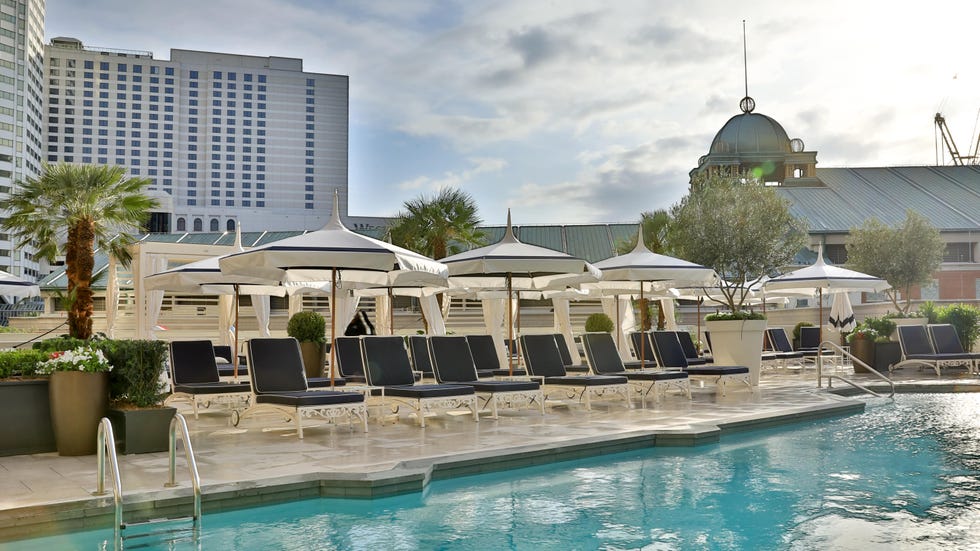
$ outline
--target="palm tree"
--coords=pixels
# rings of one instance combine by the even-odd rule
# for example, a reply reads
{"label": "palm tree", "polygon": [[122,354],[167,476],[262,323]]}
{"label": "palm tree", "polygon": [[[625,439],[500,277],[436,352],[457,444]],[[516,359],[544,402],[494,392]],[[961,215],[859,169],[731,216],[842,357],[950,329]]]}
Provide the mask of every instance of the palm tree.
{"label": "palm tree", "polygon": [[132,257],[128,247],[135,240],[125,232],[137,231],[149,216],[149,210],[157,206],[157,202],[141,192],[151,181],[141,178],[125,178],[125,168],[113,166],[78,165],[62,163],[55,165],[45,165],[42,176],[21,181],[8,198],[0,202],[0,210],[8,212],[7,218],[0,223],[1,228],[11,233],[20,247],[30,243],[36,248],[38,256],[53,262],[59,251],[65,255],[67,283],[69,335],[86,340],[92,336],[93,293],[91,288],[96,246],[103,249],[127,266]]}
{"label": "palm tree", "polygon": [[[670,213],[665,209],[660,209],[653,211],[646,211],[641,213],[640,224],[642,228],[644,243],[651,251],[660,254],[667,254],[668,245],[666,240],[671,219]],[[652,329],[651,308],[650,299],[644,298],[637,301],[637,306],[641,315],[641,328],[645,331]],[[636,235],[634,234],[631,238],[621,241],[617,247],[617,254],[626,254],[636,246]],[[665,318],[662,310],[658,306],[657,313],[657,328],[662,330],[665,326]]]}
{"label": "palm tree", "polygon": [[485,233],[477,228],[482,221],[478,216],[475,201],[469,194],[454,188],[444,188],[431,198],[423,196],[404,202],[404,212],[398,214],[388,228],[393,243],[438,260],[447,256],[461,252],[466,248],[484,245]]}

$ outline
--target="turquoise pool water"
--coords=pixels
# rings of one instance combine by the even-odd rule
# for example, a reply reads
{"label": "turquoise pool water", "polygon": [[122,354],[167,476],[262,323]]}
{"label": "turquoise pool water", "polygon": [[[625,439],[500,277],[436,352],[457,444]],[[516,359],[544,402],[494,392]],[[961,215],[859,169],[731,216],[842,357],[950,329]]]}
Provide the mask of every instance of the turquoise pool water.
{"label": "turquoise pool water", "polygon": [[[894,402],[873,403],[865,414],[726,437],[721,444],[695,448],[652,449],[433,483],[425,493],[370,501],[320,499],[203,516],[202,549],[497,550],[641,549],[646,550],[701,549],[962,549],[980,546],[980,394],[899,395]],[[112,549],[110,529],[6,544],[12,549]],[[197,547],[189,541],[164,542],[139,542],[143,549],[191,549]]]}

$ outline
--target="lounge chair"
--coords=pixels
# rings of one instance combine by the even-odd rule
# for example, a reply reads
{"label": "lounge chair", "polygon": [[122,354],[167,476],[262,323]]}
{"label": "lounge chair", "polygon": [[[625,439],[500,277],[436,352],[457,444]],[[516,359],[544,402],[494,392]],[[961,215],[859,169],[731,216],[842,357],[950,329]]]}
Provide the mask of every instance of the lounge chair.
{"label": "lounge chair", "polygon": [[335,358],[339,374],[345,380],[355,384],[366,384],[367,381],[364,370],[364,365],[359,337],[351,337],[343,336],[341,337],[336,337],[334,342],[335,350]]}
{"label": "lounge chair", "polygon": [[941,377],[941,368],[955,366],[966,366],[971,373],[975,363],[972,354],[963,352],[957,353],[938,353],[933,347],[928,335],[927,328],[922,325],[903,325],[897,327],[899,341],[902,353],[902,360],[888,367],[890,372],[909,365],[917,365],[934,368],[937,377]]}
{"label": "lounge chair", "polygon": [[[644,352],[645,356],[645,361],[653,367],[657,367],[658,363],[656,358],[656,354],[652,345],[652,332],[634,332],[630,334],[635,350],[639,350],[641,338],[643,342],[642,345],[646,347]],[[694,365],[703,365],[708,363],[708,359],[699,357],[691,341],[691,351],[685,350],[685,355],[689,366]],[[679,331],[669,331],[677,334],[679,343],[681,338],[680,333],[687,333]],[[640,362],[632,362],[636,365]],[[626,365],[629,369],[629,364]],[[688,340],[690,338],[688,333]]]}
{"label": "lounge chair", "polygon": [[[480,334],[465,336],[470,347],[479,378],[490,377],[504,377],[511,376],[510,368],[502,368],[492,336]],[[525,377],[527,374],[526,370],[518,368],[515,364],[513,375],[516,377]]]}
{"label": "lounge chair", "polygon": [[800,328],[800,346],[796,350],[803,353],[805,361],[816,363],[818,355],[822,355],[826,359],[834,359],[836,353],[829,351],[820,351],[821,337],[821,327],[807,327],[805,326]]}
{"label": "lounge chair", "polygon": [[[220,377],[234,377],[235,375],[231,346],[227,345],[213,345],[215,357]],[[243,356],[239,356],[238,377],[247,377],[247,363]]]}
{"label": "lounge chair", "polygon": [[420,378],[428,378],[432,379],[435,377],[432,362],[430,356],[428,336],[422,335],[413,335],[408,337],[409,352],[414,370]]}
{"label": "lounge chair", "polygon": [[368,384],[383,390],[382,400],[388,400],[411,407],[417,417],[421,427],[425,428],[425,414],[437,408],[447,409],[470,408],[475,421],[479,421],[477,398],[473,386],[452,384],[415,384],[415,379],[403,339],[399,336],[363,336],[361,340],[364,356]]}
{"label": "lounge chair", "polygon": [[661,397],[666,395],[667,389],[676,388],[691,398],[688,374],[682,371],[650,370],[626,370],[611,334],[603,332],[583,333],[582,338],[587,358],[593,372],[599,375],[617,375],[626,377],[635,393],[639,393],[642,407],[646,408],[646,398],[652,391],[655,402],[659,402]]}
{"label": "lounge chair", "polygon": [[699,354],[689,331],[677,330],[676,333],[685,353],[690,365],[693,365],[690,360],[697,360],[705,364],[714,362],[712,357]]}
{"label": "lounge chair", "polygon": [[565,369],[553,335],[545,334],[541,335],[521,335],[521,346],[526,365],[532,377],[541,378],[546,396],[556,391],[562,393],[569,399],[576,399],[584,403],[587,410],[591,410],[591,402],[593,398],[601,398],[612,395],[618,395],[626,399],[627,407],[631,407],[630,396],[630,388],[627,378],[623,376],[595,375],[569,376]]}
{"label": "lounge chair", "polygon": [[775,355],[775,359],[783,369],[786,369],[791,361],[798,367],[802,368],[804,353],[793,349],[792,345],[784,329],[780,327],[766,328],[765,337],[771,349],[771,353]]}
{"label": "lounge chair", "polygon": [[233,424],[237,426],[241,419],[266,413],[274,413],[284,416],[287,421],[295,421],[298,437],[304,438],[302,419],[315,416],[330,420],[346,417],[351,425],[355,417],[360,420],[363,430],[367,432],[367,412],[364,395],[356,392],[342,392],[330,390],[310,390],[307,384],[299,343],[295,338],[283,338],[257,338],[247,341],[247,352],[250,367],[249,374],[255,403],[240,414],[233,413]]}
{"label": "lounge chair", "polygon": [[687,372],[690,378],[699,380],[702,384],[706,381],[716,384],[718,393],[722,396],[726,394],[727,386],[734,382],[741,382],[752,388],[749,373],[749,368],[744,366],[690,366],[676,334],[671,331],[653,331],[653,338],[654,349],[659,363],[666,369],[680,369]]}
{"label": "lounge chair", "polygon": [[196,340],[194,341],[173,341],[169,344],[170,358],[169,367],[170,371],[171,393],[165,400],[165,404],[182,401],[191,403],[195,419],[199,418],[199,405],[204,404],[206,408],[212,403],[226,403],[235,406],[246,406],[251,396],[249,384],[245,382],[237,383],[221,381],[212,344],[210,340]]}
{"label": "lounge chair", "polygon": [[512,408],[536,404],[544,415],[544,396],[539,383],[531,381],[519,381],[479,380],[467,340],[465,336],[430,336],[428,340],[436,381],[441,384],[463,384],[473,387],[478,397],[484,400],[483,409],[489,407],[493,418],[498,419],[498,406],[503,405]]}
{"label": "lounge chair", "polygon": [[577,364],[573,363],[572,356],[566,342],[563,334],[559,333],[553,334],[566,371],[572,373],[589,373],[589,364]]}
{"label": "lounge chair", "polygon": [[[626,369],[653,369],[658,367],[653,349],[650,343],[648,332],[631,332],[629,335],[630,343],[634,356],[638,359],[634,361],[625,361],[623,362]],[[641,357],[641,346],[643,351]],[[638,360],[642,357],[643,361]]]}
{"label": "lounge chair", "polygon": [[926,327],[936,352],[940,354],[962,354],[966,358],[971,359],[971,372],[977,374],[980,369],[980,353],[969,352],[964,349],[956,331],[955,327],[950,324],[931,324]]}

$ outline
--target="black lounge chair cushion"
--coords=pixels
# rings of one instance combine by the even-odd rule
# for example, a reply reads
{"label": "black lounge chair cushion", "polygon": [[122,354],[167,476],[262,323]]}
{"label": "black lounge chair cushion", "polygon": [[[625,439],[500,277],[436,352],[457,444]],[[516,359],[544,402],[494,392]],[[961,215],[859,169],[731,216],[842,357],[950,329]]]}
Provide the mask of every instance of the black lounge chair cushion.
{"label": "black lounge chair cushion", "polygon": [[687,370],[688,375],[696,375],[719,376],[741,374],[745,374],[749,373],[749,368],[744,366],[699,366],[697,367],[689,367]]}
{"label": "black lounge chair cushion", "polygon": [[[314,377],[307,379],[308,388],[316,388],[331,387],[330,377]],[[345,386],[348,380],[339,377],[335,377],[333,386]]]}
{"label": "black lounge chair cushion", "polygon": [[265,338],[251,339],[248,343],[249,356],[252,361],[250,376],[252,381],[253,390],[255,394],[280,394],[284,392],[306,391],[308,386],[303,367],[302,357],[297,339],[290,338]]}
{"label": "black lounge chair cushion", "polygon": [[627,369],[633,370],[653,368],[657,367],[656,360],[655,362],[652,358],[644,362],[638,361],[627,361],[623,362],[624,367]]}
{"label": "black lounge chair cushion", "polygon": [[681,371],[638,371],[636,372],[624,372],[623,374],[628,380],[645,381],[658,381],[682,379],[688,379],[688,373]]}
{"label": "black lounge chair cushion", "polygon": [[[233,377],[235,374],[235,370],[233,366],[227,364],[223,364],[218,367],[219,376],[224,377]],[[243,377],[248,377],[248,372],[247,367],[243,365],[239,365],[238,372],[238,376]]]}
{"label": "black lounge chair cushion", "polygon": [[695,358],[687,357],[687,362],[689,366],[692,366],[703,365],[707,363],[707,360],[700,358]]}
{"label": "black lounge chair cushion", "polygon": [[363,402],[364,398],[360,393],[348,392],[316,391],[301,391],[297,392],[279,392],[267,394],[260,394],[256,396],[256,403],[268,403],[295,406],[319,406]]}
{"label": "black lounge chair cushion", "polygon": [[478,376],[481,377],[495,376],[499,377],[516,376],[524,377],[527,376],[527,371],[523,369],[514,368],[512,375],[510,370],[508,369],[482,370],[478,371]]}
{"label": "black lounge chair cushion", "polygon": [[385,395],[393,397],[416,398],[414,399],[470,395],[475,393],[474,387],[466,385],[448,385],[436,384],[434,385],[421,385],[393,386],[385,387]]}
{"label": "black lounge chair cushion", "polygon": [[185,393],[194,395],[199,394],[218,394],[242,392],[250,392],[250,387],[248,383],[236,383],[213,382],[209,383],[191,383],[175,385],[174,391],[180,393]]}
{"label": "black lounge chair cushion", "polygon": [[947,354],[910,354],[906,355],[906,359],[910,359],[934,361],[972,360],[976,355],[969,353],[949,353]]}
{"label": "black lounge chair cushion", "polygon": [[566,372],[573,373],[589,373],[589,365],[567,365],[567,364],[563,366]]}
{"label": "black lounge chair cushion", "polygon": [[777,353],[773,352],[763,352],[761,356],[762,361],[769,361],[779,359],[780,357]]}
{"label": "black lounge chair cushion", "polygon": [[772,355],[776,357],[772,359],[797,359],[805,357],[806,353],[798,351],[793,352],[774,352]]}
{"label": "black lounge chair cushion", "polygon": [[619,384],[625,384],[628,382],[627,377],[623,376],[596,375],[594,376],[548,376],[544,377],[544,384],[572,386],[601,386]]}
{"label": "black lounge chair cushion", "polygon": [[476,392],[504,392],[527,391],[539,390],[540,386],[537,382],[529,381],[474,381],[465,383],[465,384],[473,387]]}
{"label": "black lounge chair cushion", "polygon": [[175,384],[204,383],[219,382],[219,375],[212,343],[208,340],[195,340],[193,341],[174,341],[170,343],[170,364],[172,379]]}

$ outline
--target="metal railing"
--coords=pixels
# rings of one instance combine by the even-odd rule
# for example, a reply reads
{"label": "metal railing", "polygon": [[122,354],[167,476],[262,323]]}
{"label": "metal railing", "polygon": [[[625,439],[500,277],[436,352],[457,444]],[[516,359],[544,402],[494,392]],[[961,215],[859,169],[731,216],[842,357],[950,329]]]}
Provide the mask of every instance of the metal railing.
{"label": "metal railing", "polygon": [[170,424],[169,435],[169,478],[166,487],[173,487],[177,485],[175,481],[176,459],[176,434],[179,427],[184,446],[184,450],[193,489],[193,521],[196,526],[201,519],[201,493],[200,478],[186,421],[183,415],[176,412]]}
{"label": "metal railing", "polygon": [[882,395],[856,382],[836,374],[823,375],[823,350],[829,350],[835,354],[839,354],[841,358],[846,357],[850,359],[852,363],[859,365],[875,375],[887,383],[890,387],[890,391],[887,397],[892,398],[895,393],[895,384],[890,378],[882,374],[835,343],[828,341],[823,341],[820,344],[816,358],[817,366],[817,376],[818,388],[822,388],[823,378],[827,377],[827,384],[828,388],[832,388],[832,383],[835,378],[859,390],[877,397],[882,397]]}
{"label": "metal railing", "polygon": [[105,495],[105,468],[107,455],[112,471],[112,485],[114,501],[114,538],[118,541],[122,527],[122,488],[113,430],[111,423],[108,418],[102,418],[100,422],[97,437],[97,444],[98,448],[97,455],[98,464],[97,479],[97,490],[92,494],[98,496]]}
{"label": "metal railing", "polygon": [[[106,457],[112,469],[112,485],[114,501],[114,540],[116,549],[121,549],[121,531],[127,526],[123,521],[122,485],[112,425],[108,418],[101,419],[97,436],[98,453],[97,490],[92,494],[99,496],[106,494],[105,483]],[[176,412],[169,428],[169,478],[164,487],[176,487],[175,479],[176,461],[176,432],[179,427],[182,438],[193,490],[193,528],[196,537],[199,529],[201,514],[201,492],[200,479],[185,417]],[[151,523],[180,519],[165,518],[146,522]]]}

